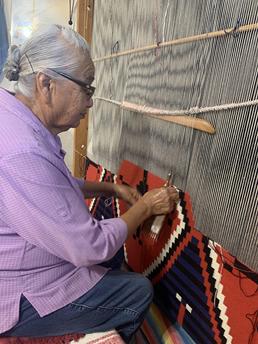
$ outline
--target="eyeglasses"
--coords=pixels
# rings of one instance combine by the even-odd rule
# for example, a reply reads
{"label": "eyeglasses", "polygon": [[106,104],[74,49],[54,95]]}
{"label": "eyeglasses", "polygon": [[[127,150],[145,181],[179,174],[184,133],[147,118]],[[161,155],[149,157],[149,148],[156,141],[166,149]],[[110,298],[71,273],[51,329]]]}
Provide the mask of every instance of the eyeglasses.
{"label": "eyeglasses", "polygon": [[52,69],[48,68],[49,69],[52,71],[53,71],[59,75],[64,77],[69,80],[77,84],[83,88],[86,92],[87,95],[91,97],[94,93],[96,88],[80,80],[73,78],[70,76],[62,72],[58,72]]}
{"label": "eyeglasses", "polygon": [[[95,87],[91,86],[91,85],[84,82],[80,80],[73,78],[70,76],[62,72],[58,72],[53,69],[49,68],[48,69],[50,70],[61,76],[62,76],[71,81],[77,84],[83,88],[88,96],[92,97],[95,91]],[[35,73],[34,69],[26,53],[24,53],[30,65],[31,69],[33,73],[34,75]]]}

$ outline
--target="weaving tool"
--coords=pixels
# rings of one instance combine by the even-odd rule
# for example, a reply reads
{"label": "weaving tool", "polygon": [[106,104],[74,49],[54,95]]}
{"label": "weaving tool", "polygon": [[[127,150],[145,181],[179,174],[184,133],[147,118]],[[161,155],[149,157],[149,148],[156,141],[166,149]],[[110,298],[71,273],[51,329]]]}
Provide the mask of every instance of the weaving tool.
{"label": "weaving tool", "polygon": [[[182,126],[187,127],[211,134],[215,134],[215,129],[211,123],[205,119],[193,117],[183,113],[181,109],[176,112],[166,110],[153,108],[148,106],[132,103],[125,101],[121,102],[111,99],[100,97],[94,97],[94,100],[101,100],[118,106],[122,109],[130,111],[137,113],[142,113],[151,117],[159,119],[165,121],[174,123]],[[185,112],[187,113],[187,109]]]}
{"label": "weaving tool", "polygon": [[[153,240],[157,240],[158,237],[164,222],[166,215],[159,215],[157,216],[156,216],[151,226],[150,233],[151,231],[150,236]],[[166,187],[170,186],[172,181],[173,175],[171,170],[168,174],[167,179],[164,185]]]}

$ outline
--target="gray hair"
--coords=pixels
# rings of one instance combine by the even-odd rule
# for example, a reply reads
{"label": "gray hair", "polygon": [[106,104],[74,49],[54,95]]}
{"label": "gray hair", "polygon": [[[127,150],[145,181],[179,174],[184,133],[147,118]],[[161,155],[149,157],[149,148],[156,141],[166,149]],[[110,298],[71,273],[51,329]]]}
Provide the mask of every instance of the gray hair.
{"label": "gray hair", "polygon": [[52,75],[48,69],[52,69],[58,72],[63,72],[72,76],[81,67],[81,63],[86,61],[86,74],[94,72],[94,66],[90,56],[89,47],[85,39],[71,28],[53,24],[36,32],[20,47],[13,45],[9,50],[8,57],[4,69],[4,73],[7,79],[11,81],[16,81],[15,87],[15,91],[19,92],[28,97],[32,96],[34,92],[35,73],[41,71],[51,76],[59,78],[56,74]]}

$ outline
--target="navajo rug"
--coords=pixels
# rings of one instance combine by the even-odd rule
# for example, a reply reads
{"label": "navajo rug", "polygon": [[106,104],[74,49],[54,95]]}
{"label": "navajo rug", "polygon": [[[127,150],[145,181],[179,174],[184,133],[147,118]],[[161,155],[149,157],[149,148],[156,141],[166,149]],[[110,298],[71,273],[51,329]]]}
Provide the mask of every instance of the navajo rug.
{"label": "navajo rug", "polygon": [[[165,313],[170,324],[178,323],[172,328],[182,328],[197,344],[222,343],[245,344],[255,343],[257,337],[258,315],[257,273],[240,263],[237,258],[233,256],[219,245],[196,229],[194,223],[194,219],[190,195],[186,192],[180,191],[180,200],[175,211],[167,216],[157,241],[153,242],[148,232],[151,222],[146,223],[138,229],[134,237],[128,240],[125,245],[125,257],[130,268],[135,271],[142,273],[153,282],[155,293],[155,302],[159,309]],[[164,180],[137,166],[128,161],[124,161],[117,175],[112,174],[100,166],[89,161],[86,175],[89,180],[108,180],[137,187],[142,194],[152,188],[164,185]],[[127,209],[126,205],[114,199],[100,199],[91,201],[92,211],[100,217],[107,216],[107,208],[109,216],[118,216]],[[162,339],[153,337],[148,339],[151,344],[163,343]],[[153,328],[153,324],[148,328]]]}

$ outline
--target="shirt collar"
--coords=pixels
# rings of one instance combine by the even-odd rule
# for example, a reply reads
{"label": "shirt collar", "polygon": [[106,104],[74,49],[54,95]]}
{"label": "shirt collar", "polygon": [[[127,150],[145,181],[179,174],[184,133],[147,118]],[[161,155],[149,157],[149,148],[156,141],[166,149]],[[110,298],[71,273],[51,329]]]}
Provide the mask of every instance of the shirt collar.
{"label": "shirt collar", "polygon": [[62,147],[61,141],[58,135],[53,135],[43,124],[38,118],[28,107],[15,97],[15,94],[4,89],[0,87],[0,103],[4,107],[10,112],[11,112],[20,119],[30,126],[40,135],[44,137],[44,140],[48,141],[54,150],[57,155],[61,155],[62,159],[66,154]]}

